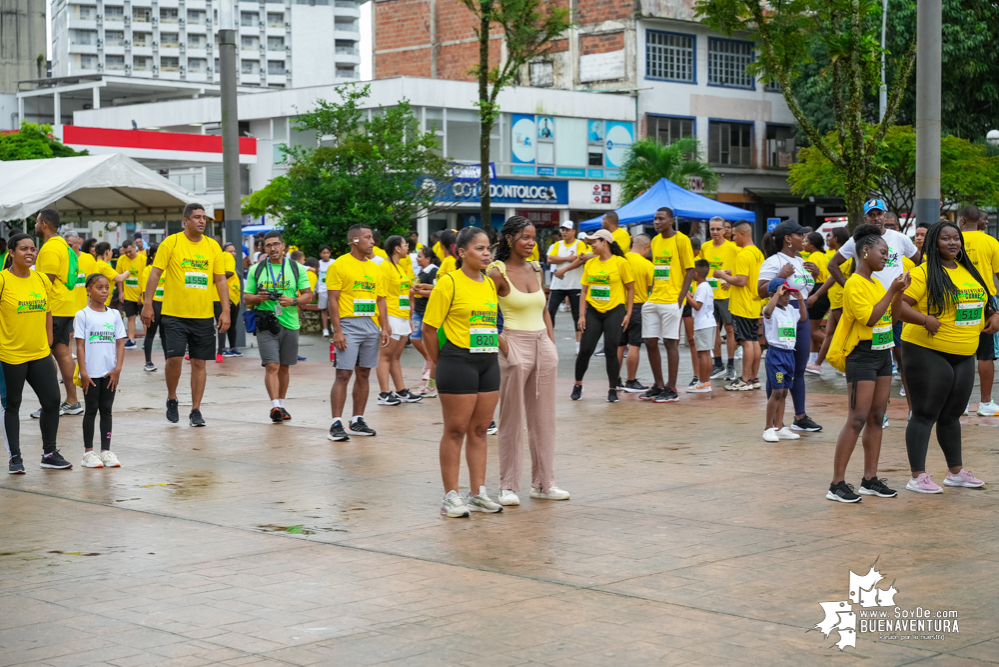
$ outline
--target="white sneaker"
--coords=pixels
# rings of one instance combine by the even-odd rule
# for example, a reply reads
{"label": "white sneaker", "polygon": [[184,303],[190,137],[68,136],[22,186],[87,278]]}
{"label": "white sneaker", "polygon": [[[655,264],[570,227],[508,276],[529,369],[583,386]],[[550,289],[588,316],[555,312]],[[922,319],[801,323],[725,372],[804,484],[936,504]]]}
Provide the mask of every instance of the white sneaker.
{"label": "white sneaker", "polygon": [[464,500],[456,491],[452,490],[447,493],[444,498],[441,506],[440,513],[445,516],[452,518],[469,517],[469,510]]}
{"label": "white sneaker", "polygon": [[426,398],[433,398],[438,397],[438,393],[436,387],[430,389],[427,385],[423,385],[416,390],[415,394],[419,396]]}
{"label": "white sneaker", "polygon": [[488,497],[485,486],[480,486],[478,493],[475,495],[469,494],[466,500],[466,504],[469,511],[492,513],[502,512],[503,507]]}
{"label": "white sneaker", "polygon": [[999,406],[993,400],[986,403],[980,403],[977,410],[977,414],[980,416],[995,416],[999,411]]}
{"label": "white sneaker", "polygon": [[764,441],[769,442],[778,442],[780,439],[775,428],[768,428],[763,433],[763,437]]}
{"label": "white sneaker", "polygon": [[738,347],[735,353],[734,359],[737,360],[741,360],[743,357],[743,349],[740,347]]}
{"label": "white sneaker", "polygon": [[121,465],[117,457],[114,453],[109,450],[101,452],[100,458],[105,467],[120,467]]}
{"label": "white sneaker", "polygon": [[425,369],[422,374],[420,379],[424,382],[425,382],[430,379],[430,375],[431,373],[430,369]]}
{"label": "white sneaker", "polygon": [[963,411],[963,416],[969,416],[970,408],[970,403],[968,403],[968,404],[964,412]]}
{"label": "white sneaker", "polygon": [[786,426],[775,432],[779,440],[795,440],[800,439],[800,435],[794,432]]}
{"label": "white sneaker", "polygon": [[901,387],[900,388],[900,397],[906,397],[906,393],[904,385]]}
{"label": "white sneaker", "polygon": [[886,413],[883,417],[882,429],[885,429],[889,427],[889,423]]}
{"label": "white sneaker", "polygon": [[575,344],[575,354],[578,356],[580,348],[580,343],[578,342],[576,343]]}
{"label": "white sneaker", "polygon": [[540,488],[532,488],[530,494],[530,498],[552,500],[570,500],[570,493],[553,485],[546,491]]}
{"label": "white sneaker", "polygon": [[329,336],[329,332],[328,328],[324,328],[322,331],[322,335],[324,338],[328,338]]}
{"label": "white sneaker", "polygon": [[499,504],[505,506],[520,506],[520,501],[516,493],[509,489],[501,489],[498,499]]}
{"label": "white sneaker", "polygon": [[98,454],[93,451],[85,452],[82,463],[82,467],[89,468],[103,468],[104,466]]}

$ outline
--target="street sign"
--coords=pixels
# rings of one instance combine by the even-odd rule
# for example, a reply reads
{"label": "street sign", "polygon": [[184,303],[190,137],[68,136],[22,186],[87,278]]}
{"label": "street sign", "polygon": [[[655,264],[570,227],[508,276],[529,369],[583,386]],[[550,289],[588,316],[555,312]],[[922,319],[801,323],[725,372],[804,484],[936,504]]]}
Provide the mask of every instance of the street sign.
{"label": "street sign", "polygon": [[774,231],[776,227],[780,224],[781,220],[782,219],[774,217],[775,218],[767,218],[767,231],[770,232]]}

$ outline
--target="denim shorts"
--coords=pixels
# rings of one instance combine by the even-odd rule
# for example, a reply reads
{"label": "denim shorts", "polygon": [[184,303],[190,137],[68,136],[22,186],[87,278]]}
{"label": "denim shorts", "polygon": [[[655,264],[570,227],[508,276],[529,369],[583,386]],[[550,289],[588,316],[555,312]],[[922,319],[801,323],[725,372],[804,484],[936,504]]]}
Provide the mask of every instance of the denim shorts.
{"label": "denim shorts", "polygon": [[413,330],[410,335],[410,340],[423,340],[422,331],[423,313],[419,313],[414,310],[411,315],[412,325]]}

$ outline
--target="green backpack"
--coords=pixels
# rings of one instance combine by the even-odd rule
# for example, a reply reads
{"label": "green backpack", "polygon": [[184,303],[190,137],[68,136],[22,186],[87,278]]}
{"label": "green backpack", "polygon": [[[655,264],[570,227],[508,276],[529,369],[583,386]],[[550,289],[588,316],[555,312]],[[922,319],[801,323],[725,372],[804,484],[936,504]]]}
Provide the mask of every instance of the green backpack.
{"label": "green backpack", "polygon": [[69,265],[67,277],[65,284],[69,290],[73,290],[78,282],[78,258],[72,248],[67,245],[67,250],[69,258]]}

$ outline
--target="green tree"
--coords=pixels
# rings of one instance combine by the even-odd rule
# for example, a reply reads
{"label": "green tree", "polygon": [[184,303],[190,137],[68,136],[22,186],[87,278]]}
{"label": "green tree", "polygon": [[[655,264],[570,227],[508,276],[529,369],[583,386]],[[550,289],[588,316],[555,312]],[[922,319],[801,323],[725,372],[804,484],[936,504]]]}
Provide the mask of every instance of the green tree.
{"label": "green tree", "polygon": [[337,103],[318,99],[315,109],[299,116],[295,122],[295,130],[315,133],[317,147],[282,146],[289,167],[287,174],[276,178],[265,188],[243,199],[243,213],[281,217],[286,240],[315,255],[322,244],[332,245],[335,256],[350,251],[346,239],[348,227],[363,222],[384,235],[407,233],[413,217],[423,210],[436,210],[442,206],[438,198],[440,188],[446,187],[452,177],[449,161],[439,155],[440,145],[434,133],[423,133],[409,103],[404,100],[392,108],[380,109],[368,119],[360,104],[369,94],[369,87],[350,84],[336,89],[341,99]]}
{"label": "green tree", "polygon": [[0,161],[8,161],[51,158],[56,157],[68,157],[88,155],[88,151],[77,151],[62,144],[59,140],[52,136],[52,126],[47,124],[37,124],[22,122],[20,130],[9,134],[0,135]]}
{"label": "green tree", "polygon": [[[491,217],[489,185],[490,139],[492,128],[499,116],[500,110],[496,100],[501,90],[515,81],[522,69],[531,61],[546,54],[552,49],[554,41],[571,26],[570,9],[550,0],[461,0],[479,21],[475,31],[479,47],[479,61],[470,72],[476,77],[479,85],[477,105],[480,119],[480,171],[481,217],[483,229],[489,230]],[[493,24],[498,24],[503,30],[505,53],[501,64],[490,67],[490,31]]]}
{"label": "green tree", "polygon": [[[852,229],[861,219],[861,209],[873,173],[878,169],[875,157],[896,114],[915,60],[915,38],[898,61],[897,75],[888,90],[888,104],[883,122],[873,126],[865,116],[865,95],[880,86],[880,23],[881,13],[880,4],[871,0],[791,0],[776,3],[763,0],[698,0],[697,11],[709,26],[726,34],[744,30],[760,47],[760,58],[747,68],[750,73],[779,84],[790,111],[809,140],[842,175],[844,196]],[[836,143],[828,144],[794,96],[794,81],[803,75],[805,65],[815,61],[817,54],[827,58],[825,68],[830,78],[826,104],[832,108]]]}
{"label": "green tree", "polygon": [[717,189],[718,177],[714,170],[707,164],[701,161],[698,141],[693,137],[684,137],[664,146],[657,138],[648,138],[635,141],[632,145],[628,156],[622,167],[622,196],[625,202],[632,200],[663,178],[688,189],[690,178],[699,178],[703,183],[705,191],[712,192]]}
{"label": "green tree", "polygon": [[[999,156],[990,156],[985,145],[950,135],[941,138],[941,189],[942,209],[949,210],[969,201],[986,206],[999,204]],[[916,136],[912,126],[895,126],[888,130],[883,145],[876,155],[876,169],[872,174],[867,186],[871,195],[885,200],[890,210],[897,213],[907,213],[913,210],[915,195],[915,162]],[[799,151],[799,162],[790,166],[789,177],[792,191],[801,195],[844,195],[845,187],[842,171],[836,168],[816,146],[808,146]],[[830,150],[838,150],[836,134],[830,133],[824,138]]]}

